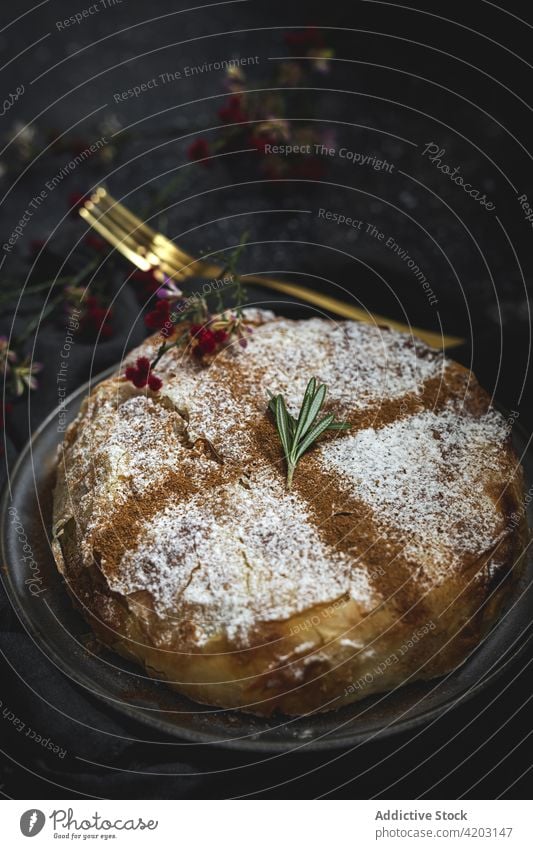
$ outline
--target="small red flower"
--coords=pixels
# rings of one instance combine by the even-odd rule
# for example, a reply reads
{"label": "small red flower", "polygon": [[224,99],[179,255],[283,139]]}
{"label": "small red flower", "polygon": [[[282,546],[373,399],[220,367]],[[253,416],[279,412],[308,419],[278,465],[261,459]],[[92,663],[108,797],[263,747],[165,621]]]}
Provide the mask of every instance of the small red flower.
{"label": "small red flower", "polygon": [[163,384],[162,380],[152,372],[150,360],[146,357],[139,357],[136,362],[135,366],[130,366],[126,368],[125,374],[125,378],[137,388],[143,388],[147,386],[153,391],[156,392],[160,390]]}
{"label": "small red flower", "polygon": [[194,348],[194,352],[196,356],[201,356],[205,354],[209,354],[214,352],[217,346],[217,344],[214,333],[208,328],[202,328],[194,334],[196,344]]}
{"label": "small red flower", "polygon": [[162,380],[158,376],[154,374],[150,374],[148,378],[148,385],[151,390],[157,392],[162,388],[163,384]]}
{"label": "small red flower", "polygon": [[110,321],[112,314],[111,310],[100,305],[100,303],[97,297],[90,295],[84,300],[84,311],[80,323],[82,330],[92,336],[100,335],[101,338],[107,339],[111,337],[113,333],[113,329]]}
{"label": "small red flower", "polygon": [[192,324],[189,331],[192,347],[192,353],[198,358],[215,353],[221,347],[229,340],[229,334],[222,328],[214,330],[208,326]]}
{"label": "small red flower", "polygon": [[234,94],[227,100],[226,105],[221,108],[218,113],[221,120],[225,123],[242,123],[247,120],[247,116],[245,112],[241,107],[241,103],[242,99],[240,95]]}
{"label": "small red flower", "polygon": [[229,339],[228,333],[224,330],[220,329],[213,332],[214,339],[217,344],[223,344]]}
{"label": "small red flower", "polygon": [[189,328],[190,346],[192,355],[200,359],[212,355],[228,345],[234,338],[241,347],[245,348],[248,344],[245,334],[249,334],[252,330],[244,322],[243,316],[236,312],[225,311],[217,315],[208,315],[204,324],[191,324]]}
{"label": "small red flower", "polygon": [[142,271],[138,268],[131,276],[131,280],[142,283],[143,285],[143,291],[144,295],[149,296],[156,293],[162,283],[156,279],[155,274],[153,270],[147,271]]}
{"label": "small red flower", "polygon": [[104,307],[100,306],[98,299],[94,296],[87,296],[86,303],[87,312],[95,324],[101,324],[106,319],[108,312]]}
{"label": "small red flower", "polygon": [[276,141],[273,137],[265,135],[254,135],[252,134],[249,138],[249,144],[255,147],[260,152],[264,154],[265,152],[266,145],[276,144]]}
{"label": "small red flower", "polygon": [[321,47],[324,45],[324,41],[322,33],[316,26],[309,26],[304,29],[286,33],[284,37],[285,43],[290,47],[295,49],[302,48],[306,49],[315,47]]}
{"label": "small red flower", "polygon": [[112,337],[113,333],[113,329],[110,323],[105,322],[101,324],[99,331],[100,336],[104,339],[108,339]]}
{"label": "small red flower", "polygon": [[170,306],[168,300],[164,299],[161,299],[156,302],[156,306],[153,310],[146,314],[145,319],[145,323],[148,328],[154,330],[161,330],[170,320]]}
{"label": "small red flower", "polygon": [[210,149],[206,140],[202,139],[198,139],[190,144],[187,151],[190,161],[206,160],[201,163],[205,167],[209,167],[213,164],[208,158],[210,155]]}

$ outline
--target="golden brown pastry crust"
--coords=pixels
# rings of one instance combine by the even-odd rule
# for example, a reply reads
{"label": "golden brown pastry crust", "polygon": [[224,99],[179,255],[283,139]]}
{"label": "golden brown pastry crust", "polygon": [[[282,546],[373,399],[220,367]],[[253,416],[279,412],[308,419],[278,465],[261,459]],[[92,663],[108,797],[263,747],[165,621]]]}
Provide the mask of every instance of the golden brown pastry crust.
{"label": "golden brown pastry crust", "polygon": [[[462,663],[497,617],[519,568],[527,531],[522,504],[522,474],[503,419],[489,408],[489,399],[469,371],[397,333],[351,322],[294,322],[255,315],[256,326],[247,350],[226,350],[206,369],[178,350],[168,354],[158,370],[165,382],[160,394],[135,389],[118,375],[107,379],[92,392],[67,434],[59,459],[54,504],[54,556],[73,597],[101,641],[199,702],[269,715],[275,710],[290,714],[333,709],[376,692],[444,674]],[[328,383],[330,409],[353,424],[349,435],[331,435],[301,460],[294,481],[294,494],[286,494],[279,442],[266,409],[265,388],[284,392],[293,404],[312,374]],[[155,337],[131,355],[132,359],[155,349]]]}

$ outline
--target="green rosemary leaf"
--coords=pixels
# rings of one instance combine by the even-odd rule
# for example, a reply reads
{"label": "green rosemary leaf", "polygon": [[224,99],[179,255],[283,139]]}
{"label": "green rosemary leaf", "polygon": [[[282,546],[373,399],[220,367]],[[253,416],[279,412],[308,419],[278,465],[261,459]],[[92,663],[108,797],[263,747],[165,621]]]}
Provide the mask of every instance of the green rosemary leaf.
{"label": "green rosemary leaf", "polygon": [[280,438],[286,456],[288,459],[290,453],[291,439],[290,428],[288,414],[283,396],[282,395],[278,395],[275,400],[275,408],[276,422]]}
{"label": "green rosemary leaf", "polygon": [[[286,410],[287,414],[288,426],[291,437],[291,440],[294,436],[294,434],[296,427],[296,422],[293,416]],[[276,417],[276,398],[279,396],[274,396],[269,390],[268,392],[270,399],[268,407],[272,414]]]}
{"label": "green rosemary leaf", "polygon": [[333,414],[330,414],[316,424],[307,434],[297,449],[294,455],[293,454],[296,463],[303,454],[330,426],[334,419]]}
{"label": "green rosemary leaf", "polygon": [[326,395],[327,390],[325,385],[321,385],[317,388],[308,411],[304,427],[302,430],[302,437],[309,429],[315,420],[323,405]]}
{"label": "green rosemary leaf", "polygon": [[309,381],[305,392],[297,422],[297,426],[295,432],[295,438],[296,442],[300,438],[307,428],[306,425],[311,405],[316,393],[316,380],[313,376]]}
{"label": "green rosemary leaf", "polygon": [[294,441],[296,429],[297,427],[297,422],[294,418],[290,413],[288,413],[289,431],[290,429],[291,440]]}
{"label": "green rosemary leaf", "polygon": [[333,422],[328,426],[328,430],[335,431],[347,430],[350,429],[351,425],[349,423],[345,422]]}
{"label": "green rosemary leaf", "polygon": [[324,384],[320,385],[315,378],[311,378],[307,385],[297,420],[288,412],[284,397],[280,394],[274,395],[269,391],[268,407],[275,420],[287,467],[287,488],[291,489],[293,476],[297,463],[305,452],[327,431],[341,431],[346,430],[350,427],[349,423],[336,421],[333,414],[328,414],[318,421],[316,421],[325,400],[327,389]]}

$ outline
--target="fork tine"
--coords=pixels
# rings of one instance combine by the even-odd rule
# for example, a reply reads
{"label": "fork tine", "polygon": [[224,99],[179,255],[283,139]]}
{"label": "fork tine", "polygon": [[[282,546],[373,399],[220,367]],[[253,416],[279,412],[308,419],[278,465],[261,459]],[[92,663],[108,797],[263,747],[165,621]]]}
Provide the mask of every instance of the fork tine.
{"label": "fork tine", "polygon": [[152,250],[161,249],[165,258],[178,267],[182,267],[191,276],[217,277],[222,271],[222,267],[215,263],[195,258],[162,234],[155,231],[127,208],[109,194],[104,188],[98,198],[98,202],[105,206],[112,215],[119,221],[123,218],[128,222],[146,245],[150,244]]}
{"label": "fork tine", "polygon": [[157,232],[122,204],[114,199],[105,189],[103,192],[98,195],[98,204],[106,208],[107,211],[117,219],[123,219],[141,237],[146,241],[149,241],[173,254],[175,259],[182,262],[183,266],[188,266],[199,261],[181,249],[173,242],[162,234]]}
{"label": "fork tine", "polygon": [[86,205],[79,210],[80,216],[89,223],[92,228],[94,229],[124,256],[131,262],[143,271],[148,271],[152,268],[152,264],[144,257],[127,245],[122,237],[117,235],[105,224],[97,217],[93,213]]}
{"label": "fork tine", "polygon": [[205,273],[204,264],[181,251],[170,240],[154,231],[140,219],[106,193],[95,198],[94,205],[98,207],[106,221],[113,221],[117,228],[126,233],[149,253],[153,253],[161,260],[172,265],[174,270],[184,277],[196,276],[198,274]]}
{"label": "fork tine", "polygon": [[115,219],[124,230],[125,222],[134,229],[135,235],[147,249],[153,251],[163,259],[182,271],[187,276],[203,276],[209,278],[219,277],[224,269],[220,265],[206,260],[196,259],[186,252],[165,236],[155,231],[121,203],[116,200],[101,186],[95,193],[91,199],[96,205],[105,207],[107,213]]}
{"label": "fork tine", "polygon": [[145,251],[144,247],[135,243],[131,235],[118,226],[105,215],[98,219],[91,208],[86,206],[79,212],[81,216],[123,255],[143,271],[152,271],[159,281],[163,283],[165,275],[177,280],[183,279],[183,275],[171,264],[166,262],[151,251]]}
{"label": "fork tine", "polygon": [[[197,260],[179,248],[170,240],[150,227],[118,201],[114,200],[104,188],[100,187],[80,210],[80,215],[126,258],[145,271],[152,270],[157,279],[163,281],[165,274],[178,281],[196,275],[214,279],[222,273],[223,268],[203,260]],[[368,312],[351,304],[300,285],[288,283],[251,274],[242,276],[251,283],[294,297],[345,318],[387,326],[416,337],[437,348],[455,347],[465,341],[457,337],[446,336],[420,328],[411,326]]]}
{"label": "fork tine", "polygon": [[176,280],[184,280],[194,276],[194,270],[175,261],[173,257],[149,240],[139,239],[137,233],[131,231],[129,226],[122,221],[118,221],[109,214],[105,213],[103,217],[109,229],[116,236],[131,246],[142,256],[147,258],[153,267],[158,266],[164,270],[166,274]]}
{"label": "fork tine", "polygon": [[101,186],[90,199],[101,210],[103,215],[108,214],[114,217],[123,219],[130,229],[135,231],[137,235],[153,241],[157,234],[153,229],[140,218],[133,213],[125,206],[110,196],[106,189]]}
{"label": "fork tine", "polygon": [[144,244],[136,238],[128,226],[115,220],[111,215],[105,214],[96,215],[100,211],[90,199],[85,204],[85,208],[99,224],[109,229],[128,247],[137,254],[147,259],[151,265],[158,265],[161,258],[151,250],[151,243]]}
{"label": "fork tine", "polygon": [[181,278],[193,275],[189,268],[185,267],[180,263],[176,262],[174,257],[167,251],[155,244],[153,240],[143,235],[137,230],[131,228],[131,224],[121,217],[116,215],[115,212],[103,212],[101,218],[114,233],[122,238],[126,243],[131,245],[140,254],[147,257],[154,266],[162,262],[172,265],[174,271],[180,274]]}

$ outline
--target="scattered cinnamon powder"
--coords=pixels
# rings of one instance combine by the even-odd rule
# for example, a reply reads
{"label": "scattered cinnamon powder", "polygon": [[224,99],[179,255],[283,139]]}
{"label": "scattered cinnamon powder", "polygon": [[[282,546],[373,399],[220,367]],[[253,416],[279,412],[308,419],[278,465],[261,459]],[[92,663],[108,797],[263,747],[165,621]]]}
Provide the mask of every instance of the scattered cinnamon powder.
{"label": "scattered cinnamon powder", "polygon": [[[423,345],[394,332],[362,324],[319,320],[294,322],[254,312],[254,331],[245,350],[237,345],[221,352],[206,369],[178,348],[168,353],[157,366],[164,385],[158,394],[135,389],[116,376],[98,386],[67,437],[60,473],[64,492],[55,518],[76,517],[82,561],[89,567],[95,560],[111,591],[133,598],[143,593],[162,620],[186,622],[197,646],[219,633],[244,645],[257,623],[284,620],[315,605],[347,596],[369,611],[384,597],[394,596],[401,611],[410,608],[414,574],[433,584],[455,568],[454,557],[475,556],[495,543],[503,529],[496,501],[511,471],[499,455],[506,435],[501,416],[490,410],[472,375]],[[267,391],[284,393],[290,411],[296,414],[311,375],[328,385],[326,408],[353,425],[348,433],[327,434],[298,464],[293,494],[286,491],[284,462],[275,428],[267,409]],[[130,355],[131,361],[154,352],[153,338]]]}

